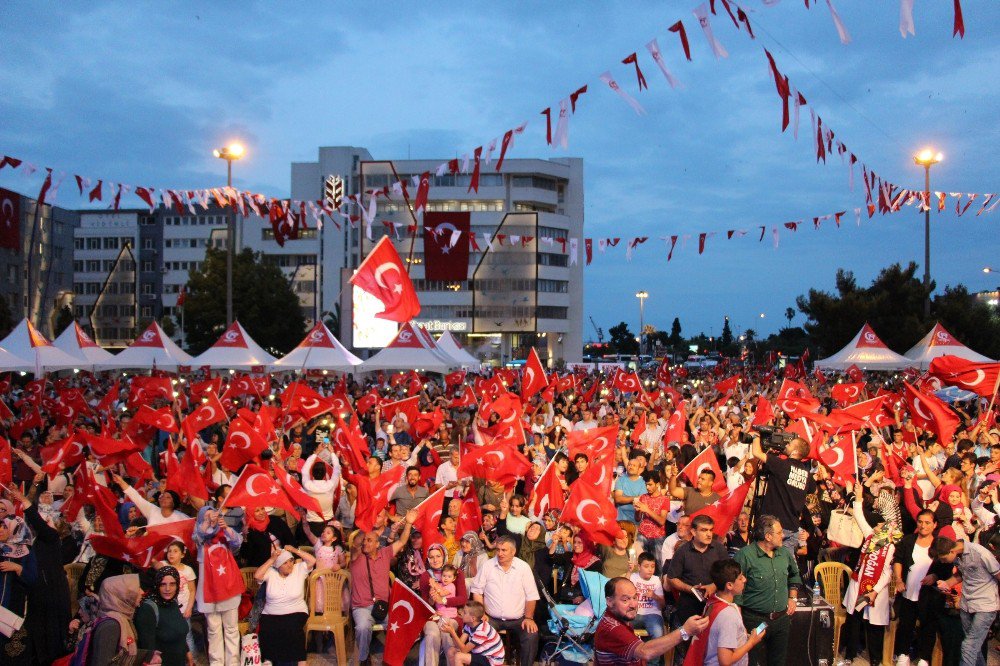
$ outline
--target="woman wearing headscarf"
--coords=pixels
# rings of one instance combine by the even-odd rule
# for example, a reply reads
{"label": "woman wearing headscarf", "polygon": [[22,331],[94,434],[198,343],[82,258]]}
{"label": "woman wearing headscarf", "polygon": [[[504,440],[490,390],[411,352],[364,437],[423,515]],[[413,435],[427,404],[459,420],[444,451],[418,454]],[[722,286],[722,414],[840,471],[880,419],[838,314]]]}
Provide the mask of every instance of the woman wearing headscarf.
{"label": "woman wearing headscarf", "polygon": [[238,557],[243,566],[256,568],[268,560],[272,552],[272,546],[276,544],[279,549],[289,545],[294,545],[294,539],[291,531],[286,522],[278,516],[269,515],[264,507],[258,507],[246,512],[247,530]]}
{"label": "woman wearing headscarf", "polygon": [[85,664],[89,666],[134,666],[138,664],[161,664],[160,656],[153,651],[139,648],[135,626],[132,619],[136,609],[142,598],[139,576],[135,574],[126,574],[105,579],[101,586],[99,594],[100,617],[90,634],[84,639],[77,654],[82,650]]}
{"label": "woman wearing headscarf", "polygon": [[411,588],[415,588],[421,576],[426,569],[425,560],[422,551],[423,536],[417,530],[411,530],[410,538],[398,556],[393,570],[397,580]]}
{"label": "woman wearing headscarf", "polygon": [[31,550],[36,562],[37,580],[29,591],[28,605],[30,609],[22,628],[31,636],[31,646],[36,663],[49,663],[65,653],[64,647],[71,615],[69,586],[64,566],[63,541],[60,529],[66,530],[60,514],[50,514],[46,517],[39,513],[39,507],[15,489],[11,489],[11,494],[15,502],[19,502],[24,511],[24,520],[34,535]]}
{"label": "woman wearing headscarf", "polygon": [[[432,544],[427,551],[427,569],[420,577],[418,587],[419,594],[427,603],[434,607],[442,603],[457,609],[462,607],[469,598],[465,576],[459,571],[456,576],[454,596],[442,597],[435,588],[442,578],[442,570],[447,561],[447,550],[440,544]],[[446,633],[442,632],[437,621],[428,621],[424,626],[424,666],[438,666],[441,651],[449,647],[450,639]]]}
{"label": "woman wearing headscarf", "polygon": [[[539,585],[545,585],[551,581],[552,573],[552,566],[551,559],[546,542],[546,530],[541,522],[535,521],[527,525],[516,556],[523,560],[530,566]],[[544,604],[536,604],[536,606],[544,606]]]}
{"label": "woman wearing headscarf", "polygon": [[580,580],[580,571],[600,571],[602,563],[596,552],[596,547],[592,540],[585,534],[581,532],[573,537],[573,555],[571,560],[573,565],[570,576],[569,583],[560,589],[560,597],[574,604],[580,604],[584,601]]}
{"label": "woman wearing headscarf", "polygon": [[134,624],[136,628],[138,647],[145,650],[154,650],[160,652],[164,666],[193,666],[193,654],[188,650],[187,637],[189,626],[178,603],[180,575],[175,567],[168,565],[157,570],[155,576],[155,588],[146,598],[134,615]]}
{"label": "woman wearing headscarf", "polygon": [[466,580],[471,580],[475,578],[481,565],[488,559],[484,544],[475,531],[467,531],[460,540],[460,548],[454,559],[453,563],[460,571]]}
{"label": "woman wearing headscarf", "polygon": [[[30,532],[21,520],[13,516],[0,519],[0,606],[21,617],[27,617],[29,591],[37,580],[36,560],[30,549]],[[0,662],[7,664],[33,664],[33,653],[30,642],[33,638],[23,625],[20,629],[12,634],[9,638],[0,633]]]}
{"label": "woman wearing headscarf", "polygon": [[[278,665],[296,663],[302,666],[306,665],[305,632],[305,623],[308,616],[308,609],[303,592],[307,578],[316,561],[312,555],[289,545],[282,549],[274,546],[270,558],[258,567],[254,575],[258,583],[266,583],[266,596],[264,608],[260,617],[259,636],[262,659]],[[295,555],[302,560],[295,562]]]}

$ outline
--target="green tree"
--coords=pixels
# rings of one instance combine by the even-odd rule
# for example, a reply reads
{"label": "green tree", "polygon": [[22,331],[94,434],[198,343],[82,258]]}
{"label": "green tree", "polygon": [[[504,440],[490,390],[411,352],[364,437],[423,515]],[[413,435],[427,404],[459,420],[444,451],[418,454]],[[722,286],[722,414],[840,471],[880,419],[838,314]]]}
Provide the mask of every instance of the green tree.
{"label": "green tree", "polygon": [[817,358],[836,352],[858,332],[866,321],[870,324],[888,347],[904,352],[929,329],[931,322],[925,321],[923,315],[923,305],[926,292],[920,279],[916,277],[917,265],[912,262],[905,268],[897,263],[883,269],[867,289],[858,285],[852,272],[840,268],[836,275],[836,294],[810,289],[807,295],[797,297],[798,308],[807,318],[804,328],[816,346]]}
{"label": "green tree", "polygon": [[789,329],[793,320],[796,315],[796,310],[792,307],[788,307],[785,311],[785,317],[788,321]]}
{"label": "green tree", "polygon": [[731,347],[734,339],[728,316],[724,317],[724,324],[720,338],[720,344],[725,349]]}
{"label": "green tree", "polygon": [[[277,266],[263,262],[261,256],[245,249],[233,258],[233,307],[234,315],[254,339],[264,348],[280,354],[287,353],[300,342],[305,333],[305,324],[298,297],[292,289],[291,282]],[[185,305],[185,329],[189,351],[194,354],[200,353],[216,342],[226,327],[226,255],[223,250],[207,249],[202,271],[192,272],[189,277]]]}
{"label": "green tree", "polygon": [[69,306],[64,306],[56,312],[54,324],[53,338],[57,337],[69,326],[74,322],[74,316],[72,310]]}
{"label": "green tree", "polygon": [[177,327],[173,318],[169,315],[164,315],[160,321],[160,325],[167,336],[172,338],[177,332]]}
{"label": "green tree", "polygon": [[610,342],[618,354],[636,354],[638,351],[638,343],[635,338],[635,334],[631,332],[625,322],[620,322],[619,324],[609,329]]}
{"label": "green tree", "polygon": [[14,319],[8,302],[6,296],[0,293],[0,338],[6,337],[17,323]]}
{"label": "green tree", "polygon": [[1000,358],[1000,315],[996,309],[974,298],[962,284],[955,287],[947,286],[942,294],[935,296],[931,304],[932,318],[939,322],[961,342],[978,352],[991,358]]}
{"label": "green tree", "polygon": [[748,328],[744,334],[748,343],[751,343],[755,341],[757,334],[754,328]]}
{"label": "green tree", "polygon": [[670,339],[670,345],[676,350],[680,349],[683,345],[684,342],[682,336],[681,338],[682,328],[679,319],[676,316],[672,323],[669,341]]}

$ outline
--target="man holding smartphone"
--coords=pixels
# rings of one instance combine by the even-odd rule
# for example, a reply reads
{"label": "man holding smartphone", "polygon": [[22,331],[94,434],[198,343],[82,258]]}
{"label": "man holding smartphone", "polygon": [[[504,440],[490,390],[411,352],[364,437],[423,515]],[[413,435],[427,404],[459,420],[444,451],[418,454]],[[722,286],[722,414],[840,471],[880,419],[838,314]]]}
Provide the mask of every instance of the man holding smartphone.
{"label": "man holding smartphone", "polygon": [[763,638],[768,623],[762,622],[748,634],[740,609],[734,602],[734,598],[743,593],[747,580],[737,562],[732,559],[719,560],[712,565],[710,574],[717,591],[709,600],[705,610],[709,620],[709,626],[702,635],[693,641],[687,658],[692,662],[712,666],[747,666],[749,662],[749,653]]}

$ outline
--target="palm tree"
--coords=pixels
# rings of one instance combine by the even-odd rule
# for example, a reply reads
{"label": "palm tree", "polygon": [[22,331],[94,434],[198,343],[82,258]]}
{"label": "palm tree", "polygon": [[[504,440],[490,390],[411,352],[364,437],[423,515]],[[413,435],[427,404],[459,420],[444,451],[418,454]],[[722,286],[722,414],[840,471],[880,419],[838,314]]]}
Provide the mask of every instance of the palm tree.
{"label": "palm tree", "polygon": [[789,323],[789,328],[791,328],[791,324],[796,314],[795,308],[789,307],[785,311],[785,316]]}
{"label": "palm tree", "polygon": [[744,334],[748,343],[752,343],[756,337],[756,332],[753,328],[748,328]]}

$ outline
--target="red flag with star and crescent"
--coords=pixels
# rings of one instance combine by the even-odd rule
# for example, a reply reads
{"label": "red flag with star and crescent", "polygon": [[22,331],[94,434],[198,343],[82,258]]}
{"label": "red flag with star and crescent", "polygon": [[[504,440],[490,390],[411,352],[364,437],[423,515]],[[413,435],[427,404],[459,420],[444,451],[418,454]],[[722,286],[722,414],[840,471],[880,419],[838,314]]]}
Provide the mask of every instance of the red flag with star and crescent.
{"label": "red flag with star and crescent", "polygon": [[361,264],[356,272],[350,279],[351,283],[372,295],[384,304],[384,310],[374,316],[378,318],[404,323],[416,317],[420,312],[419,300],[409,276],[388,236],[384,236]]}
{"label": "red flag with star and crescent", "polygon": [[160,559],[167,547],[175,540],[174,536],[154,533],[141,536],[128,538],[123,536],[92,534],[88,538],[95,552],[113,559],[123,561],[142,569],[147,569]]}
{"label": "red flag with star and crescent", "polygon": [[0,435],[0,483],[9,484],[13,481],[12,464],[12,452],[10,444],[8,440]]}
{"label": "red flag with star and crescent", "polygon": [[505,485],[513,484],[526,477],[531,468],[531,462],[513,446],[500,442],[473,449],[463,456],[457,472],[459,478],[465,478],[470,476],[480,479],[496,481]]}
{"label": "red flag with star and crescent", "polygon": [[388,504],[392,492],[401,481],[405,473],[405,466],[397,465],[386,472],[382,473],[373,481],[366,475],[356,475],[345,469],[344,478],[355,485],[358,490],[356,509],[355,525],[362,531],[372,531],[377,516]]}
{"label": "red flag with star and crescent", "polygon": [[954,433],[961,423],[959,418],[945,403],[935,396],[921,393],[908,383],[904,382],[903,401],[907,408],[914,424],[923,429],[933,432],[942,445],[946,445],[952,441]]}
{"label": "red flag with star and crescent", "polygon": [[612,545],[615,539],[622,531],[617,522],[617,509],[613,502],[609,501],[608,492],[599,486],[592,483],[582,483],[580,478],[572,486],[559,520],[561,522],[576,525],[596,543],[607,545]]}
{"label": "red flag with star and crescent", "polygon": [[932,375],[939,378],[944,382],[975,393],[984,397],[991,397],[1000,385],[1000,363],[978,363],[969,361],[953,355],[944,355],[932,360],[927,371]]}
{"label": "red flag with star and crescent", "polygon": [[456,534],[464,534],[471,531],[478,533],[482,527],[482,513],[478,497],[474,486],[470,485],[462,501],[460,513],[457,521]]}
{"label": "red flag with star and crescent", "polygon": [[268,445],[264,437],[257,432],[252,425],[242,418],[236,416],[230,423],[226,439],[219,462],[228,470],[237,470],[245,463],[257,457]]}
{"label": "red flag with star and crescent", "polygon": [[388,666],[403,666],[405,659],[423,631],[424,626],[435,613],[434,609],[430,606],[415,592],[397,579],[393,581],[389,602],[389,612],[385,621],[386,627],[385,644],[382,661]]}
{"label": "red flag with star and crescent", "polygon": [[260,507],[284,508],[299,515],[300,511],[282,490],[280,486],[260,467],[254,464],[247,464],[234,484],[226,500],[226,505],[233,506],[240,506],[248,510]]}
{"label": "red flag with star and crescent", "polygon": [[217,603],[243,594],[245,590],[245,584],[241,573],[234,557],[225,542],[224,536],[221,530],[210,542],[206,544],[203,559],[203,597],[206,603]]}
{"label": "red flag with star and crescent", "polygon": [[742,510],[750,489],[754,483],[753,478],[720,498],[715,502],[692,513],[692,518],[699,515],[708,515],[714,519],[713,533],[723,539],[729,531]]}
{"label": "red flag with star and crescent", "polygon": [[444,509],[445,493],[446,488],[442,487],[423,500],[415,509],[417,516],[413,524],[413,528],[418,530],[423,538],[423,548],[425,555],[432,544],[443,543],[443,536],[440,531],[439,526]]}
{"label": "red flag with star and crescent", "polygon": [[842,383],[832,386],[830,392],[831,398],[837,401],[840,407],[845,407],[857,401],[861,396],[865,389],[865,385],[862,381],[855,383]]}
{"label": "red flag with star and crescent", "polygon": [[536,350],[533,346],[528,355],[523,374],[521,390],[521,395],[522,401],[526,403],[530,398],[548,386],[548,379]]}
{"label": "red flag with star and crescent", "polygon": [[686,465],[679,473],[683,475],[690,481],[692,487],[696,487],[698,476],[704,471],[710,471],[714,472],[715,476],[712,489],[715,492],[720,493],[726,490],[727,486],[726,480],[719,465],[717,457],[713,448],[707,447]]}
{"label": "red flag with star and crescent", "polygon": [[550,462],[535,484],[529,502],[530,515],[540,517],[550,510],[561,511],[565,504],[565,497],[555,465]]}

